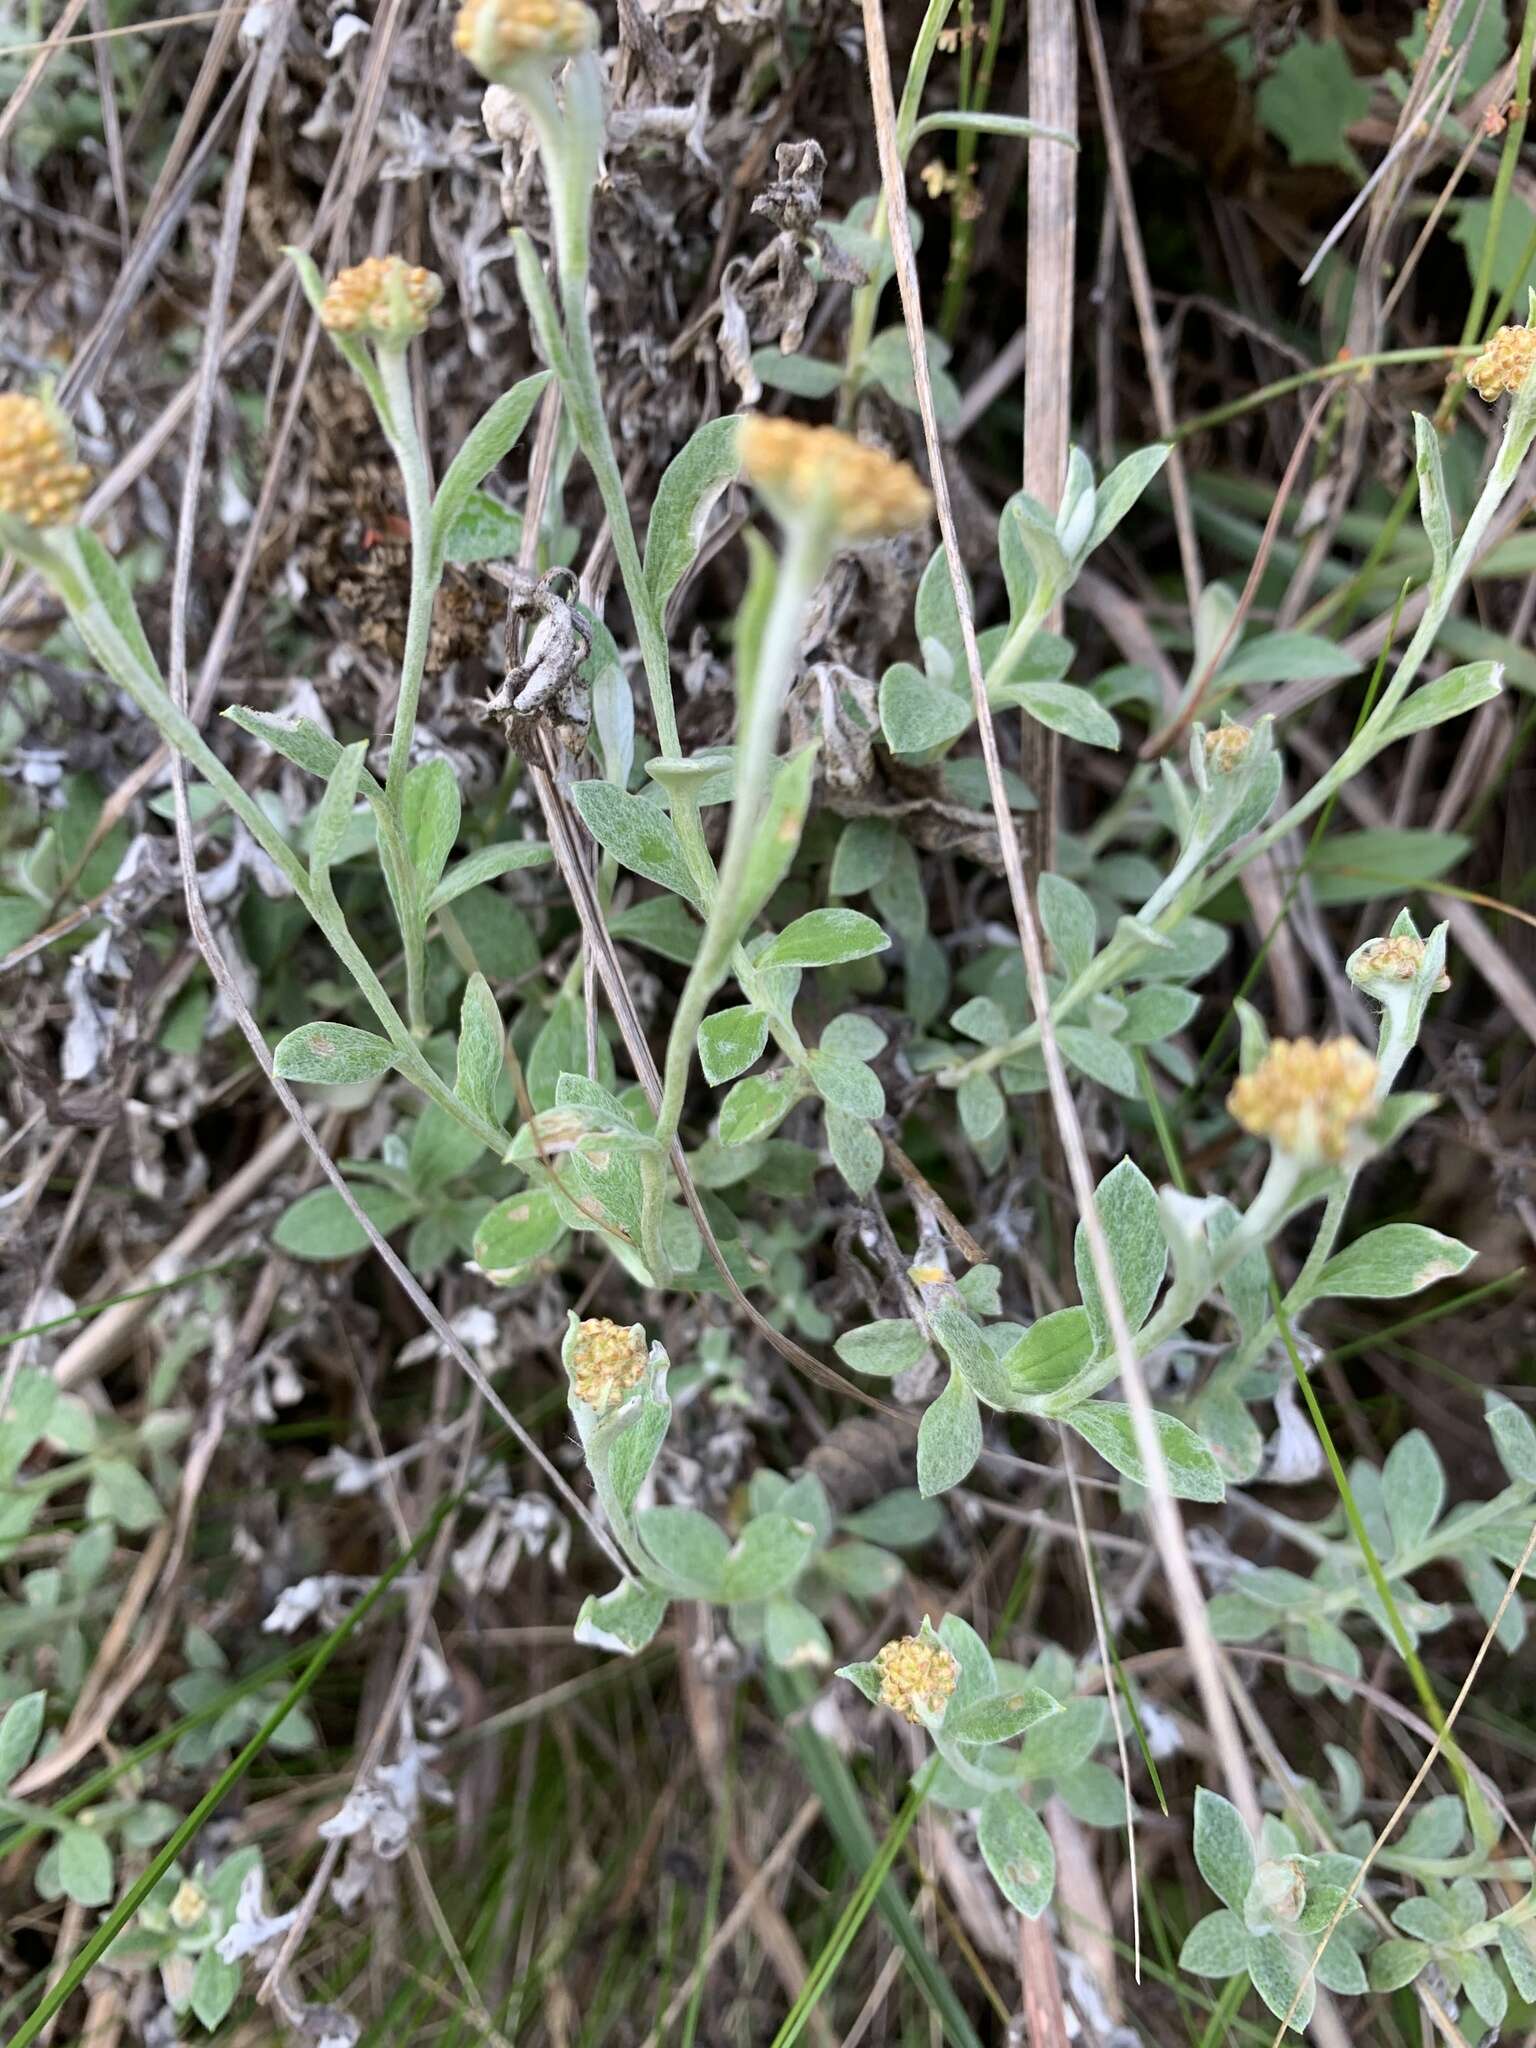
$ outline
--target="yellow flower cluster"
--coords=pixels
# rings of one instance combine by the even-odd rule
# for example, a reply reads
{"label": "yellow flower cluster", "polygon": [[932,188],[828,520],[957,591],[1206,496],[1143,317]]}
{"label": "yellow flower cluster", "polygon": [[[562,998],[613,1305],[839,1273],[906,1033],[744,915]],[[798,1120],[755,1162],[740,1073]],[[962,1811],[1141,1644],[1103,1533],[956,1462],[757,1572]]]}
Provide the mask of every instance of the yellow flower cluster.
{"label": "yellow flower cluster", "polygon": [[924,521],[931,509],[931,496],[910,466],[836,429],[752,414],[742,420],[738,450],[745,474],[769,499],[796,513],[827,506],[840,536],[851,542],[893,536]]}
{"label": "yellow flower cluster", "polygon": [[1215,773],[1225,775],[1233,773],[1248,750],[1252,737],[1251,729],[1235,723],[1228,723],[1205,733],[1205,751],[1208,764]]}
{"label": "yellow flower cluster", "polygon": [[[1406,982],[1414,979],[1422,967],[1426,951],[1426,940],[1415,936],[1386,936],[1366,943],[1352,964],[1355,978],[1373,977]],[[1434,983],[1435,993],[1442,993],[1451,986],[1450,976],[1443,972]]]}
{"label": "yellow flower cluster", "polygon": [[559,59],[575,56],[595,46],[599,31],[596,15],[582,0],[466,0],[456,16],[454,46],[486,77],[493,78],[523,58]]}
{"label": "yellow flower cluster", "polygon": [[1481,354],[1470,363],[1465,372],[1467,380],[1485,401],[1491,404],[1503,393],[1519,391],[1536,358],[1536,328],[1501,326],[1486,344]]}
{"label": "yellow flower cluster", "polygon": [[1243,1128],[1303,1162],[1341,1161],[1355,1129],[1374,1110],[1378,1073],[1376,1061],[1354,1039],[1342,1037],[1320,1044],[1306,1037],[1295,1041],[1275,1040],[1256,1068],[1240,1078],[1227,1097],[1227,1109]]}
{"label": "yellow flower cluster", "polygon": [[442,299],[443,287],[439,276],[422,266],[409,266],[398,255],[381,258],[370,258],[337,274],[325,291],[319,319],[329,332],[401,346],[426,330],[430,314]]}
{"label": "yellow flower cluster", "polygon": [[906,1636],[882,1646],[874,1661],[880,1677],[880,1702],[915,1724],[919,1721],[918,1706],[936,1714],[955,1691],[958,1675],[957,1661],[945,1648],[916,1636]]}
{"label": "yellow flower cluster", "polygon": [[70,523],[89,485],[89,469],[76,461],[72,435],[67,422],[49,401],[15,393],[0,394],[0,514],[9,515],[30,526],[42,528]]}
{"label": "yellow flower cluster", "polygon": [[636,1329],[621,1326],[606,1318],[583,1320],[573,1333],[566,1355],[571,1386],[578,1398],[601,1414],[618,1405],[644,1378],[648,1348]]}

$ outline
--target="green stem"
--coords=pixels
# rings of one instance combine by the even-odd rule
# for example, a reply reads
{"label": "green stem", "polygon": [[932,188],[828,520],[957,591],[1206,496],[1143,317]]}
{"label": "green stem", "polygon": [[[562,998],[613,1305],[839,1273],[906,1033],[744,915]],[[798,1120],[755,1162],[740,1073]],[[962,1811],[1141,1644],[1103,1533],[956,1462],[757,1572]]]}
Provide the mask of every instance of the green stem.
{"label": "green stem", "polygon": [[741,904],[762,812],[784,698],[793,673],[806,607],[827,561],[828,535],[824,518],[813,513],[797,520],[790,528],[751,683],[751,692],[737,736],[735,787],[725,845],[702,940],[674,1017],[665,1057],[662,1099],[655,1126],[660,1152],[641,1156],[650,1162],[644,1210],[644,1253],[654,1272],[665,1272],[665,1260],[658,1270],[660,1211],[665,1189],[665,1157],[677,1136],[698,1032],[709,1003],[724,978],[742,931]]}

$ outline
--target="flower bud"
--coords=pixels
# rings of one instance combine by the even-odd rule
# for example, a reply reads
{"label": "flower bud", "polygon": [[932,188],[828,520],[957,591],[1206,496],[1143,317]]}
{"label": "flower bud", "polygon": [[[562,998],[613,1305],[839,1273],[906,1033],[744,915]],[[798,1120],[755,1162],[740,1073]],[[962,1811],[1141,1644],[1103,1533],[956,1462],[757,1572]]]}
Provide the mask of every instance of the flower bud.
{"label": "flower bud", "polygon": [[331,333],[371,341],[383,347],[403,348],[426,329],[430,314],[444,295],[440,277],[423,267],[407,265],[401,257],[370,258],[337,274],[327,288],[320,309],[321,324]]}
{"label": "flower bud", "polygon": [[1251,730],[1241,724],[1226,722],[1204,734],[1204,742],[1206,761],[1211,770],[1218,775],[1229,775],[1237,769],[1247,752],[1253,737]]}
{"label": "flower bud", "polygon": [[[1394,934],[1368,941],[1356,951],[1347,964],[1348,977],[1359,986],[1366,987],[1372,982],[1409,983],[1417,977],[1423,967],[1428,943],[1416,935]],[[1449,974],[1442,972],[1433,984],[1434,993],[1444,993],[1451,985]]]}
{"label": "flower bud", "polygon": [[884,1645],[873,1660],[880,1679],[880,1702],[915,1724],[920,1720],[919,1707],[938,1714],[957,1687],[958,1666],[954,1657],[939,1644],[917,1636],[906,1636]]}
{"label": "flower bud", "polygon": [[455,20],[454,45],[486,79],[496,83],[519,64],[529,59],[557,62],[595,48],[600,33],[597,17],[583,0],[465,0]]}
{"label": "flower bud", "polygon": [[1293,1924],[1300,1919],[1306,1900],[1306,1887],[1303,1869],[1298,1858],[1289,1858],[1263,1860],[1257,1867],[1250,1895],[1250,1908],[1267,1921],[1284,1926]]}
{"label": "flower bud", "polygon": [[185,1932],[196,1926],[203,1918],[207,1909],[207,1899],[201,1888],[191,1880],[184,1880],[172,1900],[169,1909],[169,1916],[174,1926],[179,1930]]}
{"label": "flower bud", "polygon": [[71,523],[90,482],[89,469],[76,461],[73,435],[67,420],[50,399],[5,392],[0,395],[0,513],[37,529]]}
{"label": "flower bud", "polygon": [[1517,392],[1522,386],[1536,356],[1536,328],[1505,326],[1499,328],[1465,370],[1466,379],[1485,402],[1492,403],[1505,392]]}
{"label": "flower bud", "polygon": [[604,1317],[580,1321],[571,1331],[565,1344],[565,1361],[573,1395],[600,1414],[618,1406],[644,1379],[648,1355],[642,1326],[623,1327]]}
{"label": "flower bud", "polygon": [[1355,1040],[1343,1036],[1320,1045],[1308,1038],[1274,1041],[1258,1065],[1238,1080],[1226,1099],[1229,1112],[1242,1127],[1307,1167],[1342,1161],[1358,1126],[1375,1111],[1379,1072],[1376,1061]]}
{"label": "flower bud", "polygon": [[910,466],[832,427],[811,427],[790,420],[748,414],[742,421],[738,446],[745,474],[781,519],[818,511],[828,514],[839,537],[852,543],[893,536],[927,519],[933,499]]}

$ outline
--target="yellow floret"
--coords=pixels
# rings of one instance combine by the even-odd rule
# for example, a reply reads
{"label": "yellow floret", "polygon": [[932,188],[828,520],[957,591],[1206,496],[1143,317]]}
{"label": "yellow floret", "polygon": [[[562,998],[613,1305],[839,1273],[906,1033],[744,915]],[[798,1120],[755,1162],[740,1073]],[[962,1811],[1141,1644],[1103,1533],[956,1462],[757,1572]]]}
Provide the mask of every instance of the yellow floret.
{"label": "yellow floret", "polygon": [[1239,1079],[1227,1098],[1228,1111],[1243,1128],[1306,1163],[1337,1162],[1343,1158],[1356,1127],[1374,1111],[1378,1074],[1377,1062],[1353,1038],[1341,1037],[1319,1045],[1307,1037],[1294,1041],[1276,1040],[1256,1068]]}
{"label": "yellow floret", "polygon": [[857,541],[893,536],[926,520],[932,507],[931,495],[908,465],[832,427],[811,427],[793,421],[752,414],[742,421],[738,451],[746,477],[777,507],[796,513],[826,506],[842,539]]}
{"label": "yellow floret", "polygon": [[880,1677],[880,1701],[915,1724],[919,1721],[919,1706],[937,1714],[957,1688],[958,1664],[945,1648],[916,1636],[906,1636],[884,1645],[873,1662]]}
{"label": "yellow floret", "polygon": [[485,76],[493,79],[524,58],[556,59],[573,57],[595,46],[600,29],[594,12],[580,0],[466,0],[456,16],[454,46]]}
{"label": "yellow floret", "polygon": [[0,394],[0,512],[37,528],[65,525],[71,522],[90,483],[89,469],[75,460],[73,437],[67,421],[50,401],[15,393]]}
{"label": "yellow floret", "polygon": [[623,1327],[606,1318],[583,1320],[576,1328],[567,1347],[567,1365],[572,1389],[576,1396],[600,1414],[618,1405],[644,1378],[648,1351],[639,1329]]}
{"label": "yellow floret", "polygon": [[1486,402],[1492,403],[1505,392],[1513,393],[1521,388],[1536,356],[1536,328],[1503,326],[1486,343],[1481,354],[1467,366],[1466,379]]}
{"label": "yellow floret", "polygon": [[437,275],[424,267],[407,265],[398,255],[381,258],[370,258],[337,274],[326,290],[320,312],[321,322],[331,333],[401,345],[425,331],[430,314],[443,297],[443,286]]}

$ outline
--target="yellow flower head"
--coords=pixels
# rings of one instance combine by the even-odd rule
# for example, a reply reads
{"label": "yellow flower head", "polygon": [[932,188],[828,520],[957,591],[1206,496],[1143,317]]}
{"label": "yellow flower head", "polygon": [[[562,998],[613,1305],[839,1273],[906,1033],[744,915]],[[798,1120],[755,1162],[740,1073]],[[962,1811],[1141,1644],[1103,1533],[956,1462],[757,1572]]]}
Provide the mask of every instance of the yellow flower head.
{"label": "yellow flower head", "polygon": [[1204,737],[1205,754],[1208,765],[1216,774],[1227,775],[1235,771],[1246,753],[1252,740],[1252,733],[1249,728],[1235,723],[1227,723],[1207,732]]}
{"label": "yellow flower head", "polygon": [[0,514],[10,515],[29,526],[43,528],[70,523],[89,485],[89,469],[76,461],[73,437],[68,422],[50,400],[16,393],[0,394]]}
{"label": "yellow flower head", "polygon": [[454,45],[484,77],[494,80],[523,59],[538,58],[554,61],[575,56],[596,46],[599,33],[598,18],[583,0],[464,0],[455,21]]}
{"label": "yellow flower head", "polygon": [[940,1645],[916,1636],[906,1636],[882,1646],[874,1661],[880,1677],[880,1701],[915,1724],[919,1721],[918,1706],[937,1714],[956,1689],[959,1668],[954,1657]]}
{"label": "yellow flower head", "polygon": [[1486,344],[1481,354],[1470,363],[1465,372],[1467,380],[1483,399],[1491,404],[1504,392],[1518,392],[1536,358],[1536,328],[1501,326]]}
{"label": "yellow flower head", "polygon": [[[1369,942],[1361,948],[1351,964],[1352,977],[1358,980],[1372,978],[1408,982],[1414,980],[1422,967],[1428,943],[1420,937],[1405,934],[1383,937]],[[1442,973],[1434,983],[1434,991],[1441,994],[1451,986],[1449,974]]]}
{"label": "yellow flower head", "polygon": [[178,1929],[185,1931],[197,1925],[206,1912],[207,1904],[206,1896],[199,1886],[190,1880],[184,1880],[170,1904],[169,1915],[172,1922]]}
{"label": "yellow flower head", "polygon": [[578,1324],[568,1343],[566,1359],[572,1390],[579,1399],[601,1414],[618,1405],[644,1378],[648,1350],[639,1329],[623,1327],[606,1318],[588,1319]]}
{"label": "yellow flower head", "polygon": [[439,276],[424,267],[407,265],[398,255],[369,259],[339,272],[326,288],[319,319],[329,332],[400,347],[426,330],[431,311],[440,303],[444,291]]}
{"label": "yellow flower head", "polygon": [[1341,1161],[1356,1127],[1374,1111],[1378,1072],[1376,1061],[1354,1039],[1342,1037],[1318,1045],[1308,1037],[1294,1041],[1276,1040],[1254,1070],[1240,1078],[1226,1099],[1229,1112],[1243,1128],[1307,1165]]}
{"label": "yellow flower head", "polygon": [[910,466],[836,429],[808,426],[786,419],[749,414],[741,422],[739,450],[743,471],[775,508],[797,513],[827,506],[839,535],[850,542],[893,536],[924,521],[931,510],[932,498]]}

